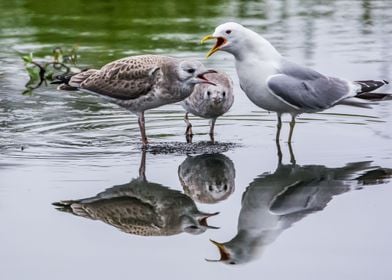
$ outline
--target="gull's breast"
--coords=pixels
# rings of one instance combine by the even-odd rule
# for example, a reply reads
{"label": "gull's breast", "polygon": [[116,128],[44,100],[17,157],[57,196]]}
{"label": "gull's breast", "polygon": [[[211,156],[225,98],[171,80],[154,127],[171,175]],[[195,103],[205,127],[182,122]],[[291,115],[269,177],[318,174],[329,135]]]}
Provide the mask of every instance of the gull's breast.
{"label": "gull's breast", "polygon": [[237,73],[239,77],[241,89],[245,92],[248,97],[255,105],[268,111],[278,112],[282,113],[289,112],[293,111],[293,108],[280,100],[273,95],[267,85],[267,81],[270,76],[278,73],[277,69],[276,64],[271,62],[259,61],[245,61],[237,62],[236,65]]}

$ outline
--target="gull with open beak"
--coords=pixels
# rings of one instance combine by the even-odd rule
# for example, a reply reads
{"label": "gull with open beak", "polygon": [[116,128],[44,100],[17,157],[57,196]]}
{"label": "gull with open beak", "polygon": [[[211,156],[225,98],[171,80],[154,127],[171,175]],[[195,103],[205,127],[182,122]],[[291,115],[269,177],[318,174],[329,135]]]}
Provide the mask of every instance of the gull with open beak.
{"label": "gull with open beak", "polygon": [[171,189],[158,183],[149,182],[145,175],[146,151],[143,151],[139,171],[139,177],[131,180],[129,183],[115,186],[97,194],[92,197],[74,200],[67,200],[53,203],[57,210],[70,213],[74,215],[93,220],[98,220],[115,227],[126,233],[144,236],[167,236],[179,234],[183,232],[195,235],[202,234],[208,229],[217,229],[219,228],[207,224],[207,218],[220,214],[219,212],[213,213],[208,213],[200,211],[193,200],[188,196],[177,190]]}
{"label": "gull with open beak", "polygon": [[109,101],[117,104],[127,109],[138,116],[138,121],[143,147],[148,144],[145,128],[144,112],[149,109],[156,108],[163,105],[179,102],[188,97],[193,91],[195,85],[203,83],[212,85],[216,84],[208,80],[205,74],[216,73],[216,70],[208,69],[199,61],[182,59],[159,55],[140,55],[120,59],[107,64],[98,70],[92,69],[79,73],[70,77],[60,77],[59,81],[53,83],[63,82],[59,89],[71,90],[78,89],[82,91],[93,93],[106,97]]}
{"label": "gull with open beak", "polygon": [[322,111],[340,104],[368,108],[374,100],[391,99],[392,94],[375,93],[373,91],[389,82],[383,80],[350,81],[340,78],[325,76],[310,68],[299,65],[286,59],[273,47],[271,43],[255,32],[235,22],[229,22],[218,26],[213,34],[203,37],[202,44],[208,40],[216,39],[216,43],[207,54],[207,58],[218,51],[224,51],[232,54],[235,59],[235,64],[241,87],[251,101],[258,106],[268,111],[276,112],[278,117],[276,141],[279,141],[281,126],[281,115],[287,113],[291,115],[290,130],[288,142],[291,143],[296,116],[302,113],[312,113]]}

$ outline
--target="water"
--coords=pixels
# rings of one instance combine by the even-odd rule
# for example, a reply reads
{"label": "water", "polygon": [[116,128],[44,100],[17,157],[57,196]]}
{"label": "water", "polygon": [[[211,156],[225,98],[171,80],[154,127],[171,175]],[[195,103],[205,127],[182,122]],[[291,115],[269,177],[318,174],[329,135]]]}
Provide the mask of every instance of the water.
{"label": "water", "polygon": [[[324,73],[352,79],[391,79],[392,1],[199,1],[190,3],[185,1],[62,1],[51,4],[43,1],[2,1],[0,5],[0,207],[0,264],[2,279],[92,279],[143,277],[149,279],[158,277],[180,279],[221,278],[232,279],[261,277],[271,279],[390,279],[392,250],[390,221],[392,186],[390,179],[392,164],[392,102],[384,102],[371,110],[346,107],[337,107],[321,113],[299,116],[292,149],[284,142],[280,143],[283,157],[280,165],[274,140],[276,116],[254,106],[239,89],[232,58],[219,52],[205,62],[204,56],[209,47],[197,44],[203,36],[212,32],[217,24],[233,19],[263,34],[289,59],[315,68]],[[193,117],[195,140],[201,148],[189,156],[182,152],[185,128],[181,106],[170,105],[146,113],[148,134],[153,144],[172,147],[172,153],[146,153],[145,158],[145,181],[140,179],[139,168],[143,163],[136,118],[120,108],[88,94],[57,92],[53,86],[41,87],[30,96],[22,95],[27,78],[19,53],[35,52],[38,56],[48,55],[56,45],[69,48],[78,44],[81,65],[99,66],[111,60],[132,54],[151,53],[198,58],[210,66],[228,72],[235,81],[235,102],[231,111],[217,121],[218,155],[201,155],[208,137],[208,121]],[[174,218],[170,231],[154,233],[172,235],[148,237],[124,232],[135,232],[135,219],[121,220],[130,205],[144,213],[149,213],[147,199],[168,203],[173,211],[158,212],[143,219]],[[92,208],[96,221],[55,210],[53,202],[94,197],[103,191],[106,201],[95,198]],[[197,211],[219,215],[208,218],[208,224],[220,229],[187,227],[187,232],[178,234],[178,217],[182,215],[194,217]],[[234,252],[236,266],[205,261],[219,259],[219,249],[209,239],[223,243]],[[121,193],[121,186],[137,194],[140,202]],[[288,124],[285,118],[283,139],[287,138]],[[108,209],[99,215],[93,209]],[[383,92],[392,91],[392,87],[384,87]]]}

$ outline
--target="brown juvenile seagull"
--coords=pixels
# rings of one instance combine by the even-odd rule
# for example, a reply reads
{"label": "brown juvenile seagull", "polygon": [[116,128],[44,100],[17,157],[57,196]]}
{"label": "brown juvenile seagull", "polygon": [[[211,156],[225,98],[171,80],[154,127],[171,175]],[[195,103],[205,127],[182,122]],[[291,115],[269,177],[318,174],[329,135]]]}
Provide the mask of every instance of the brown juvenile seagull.
{"label": "brown juvenile seagull", "polygon": [[210,204],[217,203],[226,199],[234,192],[235,186],[235,170],[234,163],[226,156],[223,154],[217,153],[215,154],[205,154],[194,156],[188,155],[178,168],[178,177],[185,193],[187,195],[195,201],[201,203]]}
{"label": "brown juvenile seagull", "polygon": [[210,130],[209,134],[212,143],[214,143],[214,129],[217,118],[226,113],[231,107],[234,101],[233,88],[233,83],[230,77],[226,74],[222,72],[217,72],[206,75],[209,81],[215,83],[215,85],[207,84],[202,84],[196,85],[192,94],[180,103],[186,112],[185,117],[185,121],[187,125],[186,134],[188,143],[189,141],[190,143],[193,135],[192,126],[187,115],[190,113],[199,117],[210,119]]}
{"label": "brown juvenile seagull", "polygon": [[159,55],[141,55],[123,58],[109,63],[99,69],[91,69],[72,76],[68,81],[63,81],[67,84],[58,88],[68,90],[77,88],[82,91],[94,93],[107,97],[110,101],[119,105],[127,109],[138,116],[138,122],[141,134],[143,146],[148,144],[145,128],[144,111],[167,104],[178,102],[188,97],[192,92],[196,84],[202,83],[213,84],[204,75],[208,73],[215,73],[215,71],[206,69],[202,63],[194,60],[185,60]]}
{"label": "brown juvenile seagull", "polygon": [[208,225],[207,218],[220,214],[218,212],[214,213],[209,213],[201,212],[191,198],[177,190],[174,190],[160,184],[147,181],[145,173],[146,155],[144,150],[139,170],[139,177],[131,180],[129,183],[112,187],[92,197],[82,199],[61,201],[53,203],[57,210],[73,214],[82,217],[103,222],[117,228],[126,233],[143,236],[167,236],[179,234],[184,232],[196,235],[204,233],[208,229],[219,229],[216,227]]}

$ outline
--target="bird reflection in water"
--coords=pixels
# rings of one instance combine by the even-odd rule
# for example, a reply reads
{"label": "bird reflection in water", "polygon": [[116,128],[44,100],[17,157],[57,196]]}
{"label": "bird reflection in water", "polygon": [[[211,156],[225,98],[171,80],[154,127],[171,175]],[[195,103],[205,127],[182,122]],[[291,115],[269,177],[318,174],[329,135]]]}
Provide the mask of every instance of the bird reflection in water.
{"label": "bird reflection in water", "polygon": [[93,197],[83,199],[63,201],[53,203],[57,210],[67,212],[82,217],[102,221],[127,233],[144,236],[166,236],[178,234],[184,232],[192,234],[200,234],[204,232],[208,229],[218,229],[207,224],[207,218],[217,215],[219,213],[204,213],[198,210],[193,200],[186,195],[177,190],[173,190],[160,184],[154,183],[147,181],[145,174],[145,159],[146,155],[143,151],[139,172],[139,177],[126,184],[114,186],[100,193]]}
{"label": "bird reflection in water", "polygon": [[241,210],[239,216],[236,236],[229,241],[222,243],[211,240],[219,249],[220,260],[206,260],[228,264],[244,264],[258,258],[269,244],[273,243],[281,233],[311,213],[322,211],[335,196],[354,190],[363,188],[363,186],[386,183],[392,175],[392,169],[372,166],[371,162],[357,162],[349,163],[342,167],[331,168],[321,165],[296,165],[294,155],[290,145],[291,164],[282,164],[280,148],[278,145],[279,164],[274,173],[264,173],[254,179],[243,193]]}
{"label": "bird reflection in water", "polygon": [[226,156],[222,154],[202,154],[204,155],[189,156],[182,162],[178,169],[178,176],[185,193],[197,202],[212,204],[226,199],[234,192],[235,186],[235,170],[233,162]]}

